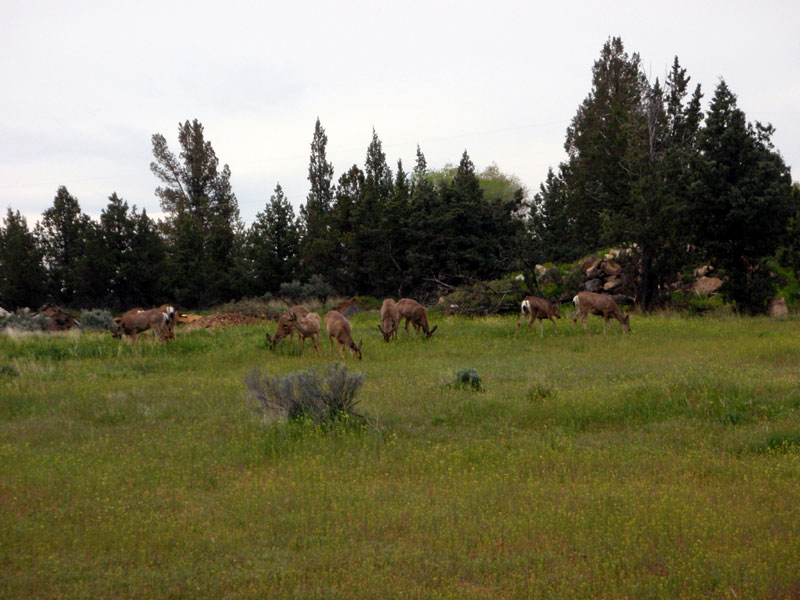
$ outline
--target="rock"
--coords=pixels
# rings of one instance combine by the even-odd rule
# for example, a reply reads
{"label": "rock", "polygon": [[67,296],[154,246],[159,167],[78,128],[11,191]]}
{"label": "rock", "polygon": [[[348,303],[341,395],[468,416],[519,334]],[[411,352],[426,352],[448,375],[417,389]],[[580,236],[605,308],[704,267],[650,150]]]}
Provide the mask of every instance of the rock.
{"label": "rock", "polygon": [[537,264],[534,268],[537,277],[539,277],[543,275],[547,272],[547,268],[543,265]]}
{"label": "rock", "polygon": [[693,283],[690,289],[693,292],[699,295],[709,295],[717,291],[721,287],[723,282],[720,278],[703,276],[701,277]]}
{"label": "rock", "polygon": [[3,308],[1,306],[0,309],[0,318],[3,318],[9,316],[11,313]]}
{"label": "rock", "polygon": [[696,278],[707,276],[712,269],[711,265],[705,265],[698,268],[693,271],[693,276]]}
{"label": "rock", "polygon": [[578,263],[578,267],[584,272],[585,272],[592,267],[598,265],[601,259],[596,255],[592,254],[584,258]]}
{"label": "rock", "polygon": [[608,279],[603,285],[603,290],[607,292],[615,289],[622,284],[621,278],[615,276]]}
{"label": "rock", "polygon": [[595,292],[599,291],[603,286],[603,282],[599,279],[591,279],[586,281],[584,285],[586,291]]}
{"label": "rock", "polygon": [[618,264],[609,262],[605,262],[603,265],[603,269],[606,275],[611,276],[617,276],[623,270]]}
{"label": "rock", "polygon": [[[520,281],[524,282],[525,280],[524,274],[519,273],[514,279],[516,281]],[[539,274],[538,269],[539,265],[536,266],[537,271],[537,275]]]}
{"label": "rock", "polygon": [[788,317],[789,315],[788,309],[785,298],[773,298],[769,303],[767,309],[767,314],[772,317]]}
{"label": "rock", "polygon": [[586,279],[592,279],[601,278],[604,274],[602,267],[602,261],[600,261],[590,267],[586,272]]}

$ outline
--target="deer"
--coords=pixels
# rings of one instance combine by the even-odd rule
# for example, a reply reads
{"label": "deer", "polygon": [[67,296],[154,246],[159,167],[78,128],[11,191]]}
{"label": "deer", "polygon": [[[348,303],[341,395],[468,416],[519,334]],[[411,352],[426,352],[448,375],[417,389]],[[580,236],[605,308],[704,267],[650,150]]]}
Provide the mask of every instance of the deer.
{"label": "deer", "polygon": [[348,320],[339,312],[335,310],[330,310],[325,317],[325,324],[330,344],[330,354],[333,354],[333,340],[335,338],[343,361],[345,359],[344,348],[348,347],[352,355],[357,356],[359,360],[363,359],[361,350],[363,341],[356,345],[352,338],[350,324]]}
{"label": "deer", "polygon": [[543,337],[543,319],[547,318],[553,323],[555,333],[557,333],[557,327],[554,318],[561,318],[558,304],[554,304],[542,298],[532,296],[528,296],[521,302],[521,313],[515,329],[514,339],[516,339],[520,325],[526,317],[530,316],[529,331],[531,331],[535,320],[539,320],[541,337]]}
{"label": "deer", "polygon": [[378,327],[384,338],[385,342],[389,342],[393,337],[396,341],[400,318],[397,305],[393,299],[388,298],[383,301],[380,311],[381,323]]}
{"label": "deer", "polygon": [[584,328],[587,333],[589,332],[586,322],[586,318],[590,313],[603,316],[604,320],[603,329],[605,336],[607,321],[612,317],[617,319],[621,326],[623,332],[630,332],[629,316],[622,313],[614,299],[607,295],[593,292],[581,291],[573,298],[573,302],[576,307],[577,311],[573,318],[573,328],[580,316]]}
{"label": "deer", "polygon": [[175,335],[174,332],[177,316],[176,309],[172,305],[164,304],[156,309],[162,312],[167,315],[167,327],[168,339],[174,339]]}
{"label": "deer", "polygon": [[126,312],[120,317],[112,320],[118,325],[118,329],[112,333],[112,336],[117,339],[121,338],[123,334],[129,337],[132,341],[136,341],[139,333],[152,329],[157,337],[166,342],[172,339],[169,327],[170,317],[165,313],[158,309],[143,310],[139,308],[135,308]]}
{"label": "deer", "polygon": [[295,320],[291,319],[291,315],[295,315],[297,318],[301,319],[310,313],[304,306],[297,305],[290,308],[280,316],[274,337],[267,332],[266,337],[267,341],[270,345],[270,349],[275,350],[280,342],[287,337],[291,337],[292,348],[294,348],[294,338]]}
{"label": "deer", "polygon": [[306,339],[310,338],[314,349],[318,357],[320,357],[318,341],[321,328],[321,320],[319,314],[315,312],[309,312],[306,316],[299,318],[296,313],[291,313],[288,318],[289,322],[293,324],[294,328],[297,332],[301,346],[301,356],[303,355]]}
{"label": "deer", "polygon": [[413,325],[417,334],[421,328],[424,333],[424,339],[430,338],[438,327],[438,325],[429,330],[429,327],[426,310],[421,304],[414,300],[409,298],[401,298],[396,304],[399,314],[400,319],[405,319],[405,330],[408,334],[408,330],[409,320]]}

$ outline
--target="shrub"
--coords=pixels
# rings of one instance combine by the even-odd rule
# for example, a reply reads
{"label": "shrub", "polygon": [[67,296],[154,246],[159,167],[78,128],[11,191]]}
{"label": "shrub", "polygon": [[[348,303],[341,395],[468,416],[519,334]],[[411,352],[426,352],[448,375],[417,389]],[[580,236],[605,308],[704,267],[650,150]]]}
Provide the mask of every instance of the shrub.
{"label": "shrub", "polygon": [[0,325],[0,329],[13,329],[27,331],[43,331],[47,329],[48,322],[48,318],[41,314],[32,314],[28,308],[23,308],[16,311],[5,318]]}
{"label": "shrub", "polygon": [[82,310],[80,316],[81,328],[85,330],[100,331],[117,329],[112,320],[112,315],[109,311],[101,309],[96,309],[94,310]]}
{"label": "shrub", "polygon": [[317,424],[331,424],[351,417],[363,421],[364,417],[353,410],[358,403],[355,397],[363,382],[363,374],[359,372],[349,372],[345,365],[337,362],[332,364],[323,372],[316,368],[290,373],[284,376],[270,377],[265,371],[263,378],[257,368],[246,375],[245,382],[250,393],[258,402],[258,407],[267,416],[297,420],[307,419]]}
{"label": "shrub", "polygon": [[315,274],[310,277],[308,282],[302,286],[302,294],[304,299],[318,298],[324,303],[327,299],[329,297],[336,295],[336,292],[332,286],[322,275]]}
{"label": "shrub", "polygon": [[451,387],[459,389],[469,389],[473,391],[481,391],[484,389],[481,376],[479,374],[474,368],[461,368],[456,373],[454,381],[449,384]]}

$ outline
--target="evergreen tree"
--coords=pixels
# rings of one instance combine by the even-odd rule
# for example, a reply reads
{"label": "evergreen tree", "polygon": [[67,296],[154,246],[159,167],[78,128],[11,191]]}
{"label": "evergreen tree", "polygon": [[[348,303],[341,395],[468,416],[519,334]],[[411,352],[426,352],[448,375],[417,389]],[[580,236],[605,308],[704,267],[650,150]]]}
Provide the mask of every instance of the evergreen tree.
{"label": "evergreen tree", "polygon": [[122,310],[137,306],[150,306],[156,304],[165,296],[160,287],[168,283],[162,274],[166,271],[165,260],[166,256],[163,242],[158,233],[155,225],[144,210],[139,214],[135,206],[131,210],[125,201],[114,192],[109,198],[109,203],[100,215],[100,230],[109,273],[105,306]]}
{"label": "evergreen tree", "polygon": [[336,246],[335,231],[331,230],[331,214],[334,198],[334,192],[332,183],[334,171],[332,163],[327,160],[327,145],[328,139],[324,129],[317,117],[311,147],[308,174],[310,188],[305,205],[300,208],[300,217],[304,234],[302,244],[302,257],[305,268],[312,273],[325,273],[335,269],[333,251]]}
{"label": "evergreen tree", "polygon": [[763,312],[767,301],[774,293],[775,281],[765,263],[766,258],[773,255],[783,241],[787,223],[793,212],[790,173],[779,153],[775,152],[771,142],[772,126],[747,123],[744,112],[737,107],[736,97],[722,80],[715,91],[704,127],[699,134],[698,145],[700,152],[694,165],[698,174],[690,217],[695,225],[695,244],[704,251],[711,263],[723,272],[727,279],[721,291],[740,310],[752,313]]}
{"label": "evergreen tree", "polygon": [[42,262],[42,254],[37,246],[35,237],[28,229],[26,220],[19,211],[13,212],[9,207],[4,222],[4,227],[0,228],[0,306],[8,310],[26,307],[38,308],[45,300],[47,275]]}
{"label": "evergreen tree", "polygon": [[565,148],[569,156],[568,162],[569,168],[562,171],[570,191],[571,224],[575,230],[571,237],[581,244],[575,251],[579,254],[594,250],[603,243],[616,243],[630,241],[618,238],[620,233],[613,225],[620,222],[618,214],[631,214],[631,178],[623,167],[635,133],[631,125],[631,116],[642,107],[648,83],[641,71],[639,54],[628,55],[620,38],[612,38],[604,44],[600,57],[593,66],[592,90],[580,106],[567,131]]}
{"label": "evergreen tree", "polygon": [[79,288],[83,289],[86,284],[80,280],[84,270],[88,238],[91,234],[92,224],[88,216],[82,213],[78,200],[69,193],[66,187],[62,186],[57,190],[53,206],[44,211],[42,220],[35,226],[35,236],[42,251],[51,289],[49,294],[57,303],[70,305],[79,301]]}
{"label": "evergreen tree", "polygon": [[560,169],[557,176],[550,167],[545,181],[540,186],[539,190],[534,197],[534,207],[530,219],[530,230],[533,240],[533,263],[570,261],[578,257],[574,249],[580,245],[572,236],[574,232],[570,219],[570,201],[568,188]]}
{"label": "evergreen tree", "polygon": [[331,266],[324,275],[330,281],[334,288],[344,293],[354,294],[358,291],[356,270],[357,250],[355,245],[357,221],[357,208],[362,201],[365,178],[363,171],[355,164],[340,177],[337,183],[335,197],[335,202],[332,213],[331,230],[335,236],[335,245],[331,252],[334,259]]}
{"label": "evergreen tree", "polygon": [[389,244],[387,223],[385,216],[393,188],[392,172],[386,161],[386,156],[382,149],[382,143],[373,128],[372,139],[367,149],[364,173],[365,175],[360,197],[353,208],[353,266],[356,288],[361,294],[382,295],[393,292],[390,282],[397,273],[397,269],[392,263],[389,253]]}
{"label": "evergreen tree", "polygon": [[170,251],[170,272],[172,279],[172,295],[177,302],[185,306],[201,306],[229,299],[236,295],[235,267],[236,243],[242,228],[237,201],[230,185],[230,170],[227,164],[220,170],[218,160],[210,142],[205,140],[202,124],[196,120],[179,125],[180,158],[176,157],[168,148],[165,138],[160,134],[154,134],[152,140],[155,161],[151,163],[151,171],[166,185],[155,189],[167,218],[164,228]]}
{"label": "evergreen tree", "polygon": [[275,190],[263,212],[259,212],[249,231],[247,247],[252,268],[256,293],[277,292],[281,283],[299,279],[300,232],[292,206],[286,198],[281,186],[277,184]]}

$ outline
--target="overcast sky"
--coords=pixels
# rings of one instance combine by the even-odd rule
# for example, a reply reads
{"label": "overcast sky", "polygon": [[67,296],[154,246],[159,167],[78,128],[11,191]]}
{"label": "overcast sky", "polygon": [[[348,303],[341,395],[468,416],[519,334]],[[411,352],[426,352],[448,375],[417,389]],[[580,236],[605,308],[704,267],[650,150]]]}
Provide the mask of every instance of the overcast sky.
{"label": "overcast sky", "polygon": [[0,0],[0,210],[10,206],[26,215],[30,227],[52,203],[58,186],[65,185],[88,215],[98,216],[112,191],[156,217],[161,211],[154,189],[159,184],[150,171],[152,133],[163,133],[176,155],[178,123],[197,118],[222,164],[228,163],[243,219],[249,224],[279,183],[296,209],[306,198],[309,149],[317,116],[328,134],[328,157],[335,167],[335,180],[354,163],[362,166],[374,126],[394,172],[399,158],[410,171],[419,143],[431,169],[458,162],[465,148],[479,170],[493,163],[535,192],[549,168],[564,160],[565,128],[590,90],[592,66],[609,36],[621,36],[628,53],[638,52],[651,79],[663,78],[676,55],[709,100],[720,78],[725,79],[749,119],[772,123],[777,131],[772,141],[793,170],[793,180],[800,180],[800,1],[574,2],[439,1],[407,2],[269,2],[74,1]]}

